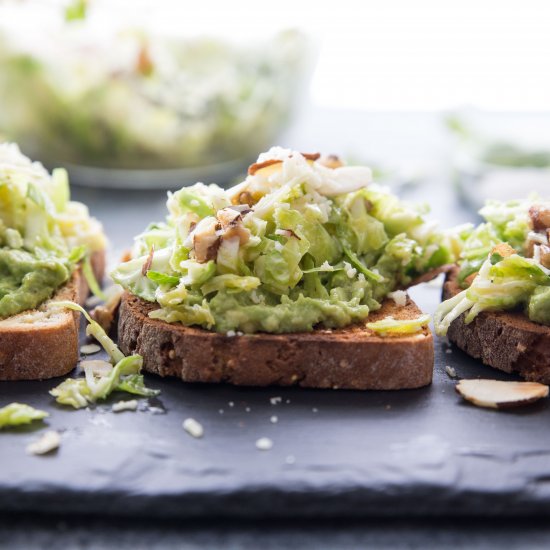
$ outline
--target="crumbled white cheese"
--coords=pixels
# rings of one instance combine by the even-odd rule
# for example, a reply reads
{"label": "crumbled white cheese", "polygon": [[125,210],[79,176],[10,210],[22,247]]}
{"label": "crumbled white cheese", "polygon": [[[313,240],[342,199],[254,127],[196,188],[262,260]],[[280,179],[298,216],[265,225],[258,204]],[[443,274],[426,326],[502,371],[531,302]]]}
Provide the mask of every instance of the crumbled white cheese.
{"label": "crumbled white cheese", "polygon": [[184,420],[183,425],[184,430],[190,435],[195,438],[200,438],[203,436],[204,432],[203,426],[199,422],[192,418],[188,418]]}
{"label": "crumbled white cheese", "polygon": [[271,405],[275,405],[278,404],[282,402],[282,397],[278,396],[279,397],[271,397],[270,400]]}
{"label": "crumbled white cheese", "polygon": [[344,262],[344,268],[347,276],[351,279],[355,277],[357,273],[357,269],[353,267],[350,263],[346,262]]}
{"label": "crumbled white cheese", "polygon": [[312,408],[312,412],[315,413],[319,412],[318,411],[318,409],[316,408]]}
{"label": "crumbled white cheese", "polygon": [[278,422],[278,417],[275,415],[274,415],[270,417],[270,422],[274,424]]}
{"label": "crumbled white cheese", "polygon": [[224,414],[224,410],[223,409],[219,409],[219,414],[222,415]]}
{"label": "crumbled white cheese", "polygon": [[230,407],[234,407],[234,402],[230,401],[229,403],[228,401],[228,406]]}
{"label": "crumbled white cheese", "polygon": [[402,307],[406,306],[407,300],[407,294],[405,291],[401,290],[397,290],[392,292],[388,293],[388,297],[392,299],[398,307]]}
{"label": "crumbled white cheese", "polygon": [[448,376],[452,378],[456,378],[457,376],[456,370],[452,367],[448,365],[446,365],[445,368],[445,370]]}
{"label": "crumbled white cheese", "polygon": [[320,268],[323,269],[328,270],[332,270],[332,266],[330,265],[328,261],[325,260],[321,265]]}
{"label": "crumbled white cheese", "polygon": [[85,355],[89,355],[97,353],[101,350],[100,346],[96,344],[89,344],[85,345],[80,346],[80,353]]}
{"label": "crumbled white cheese", "polygon": [[256,448],[259,450],[270,450],[273,446],[273,441],[270,439],[266,437],[262,437],[256,441]]}
{"label": "crumbled white cheese", "polygon": [[548,238],[546,234],[544,233],[538,233],[533,231],[529,231],[527,237],[528,240],[534,242],[541,244],[548,244]]}
{"label": "crumbled white cheese", "polygon": [[190,202],[190,205],[194,207],[196,207],[200,206],[200,204],[198,200],[194,199],[193,198]]}
{"label": "crumbled white cheese", "polygon": [[288,455],[285,459],[286,464],[292,465],[293,464],[296,462],[294,455]]}
{"label": "crumbled white cheese", "polygon": [[446,355],[447,354],[452,354],[452,352],[453,354],[452,349],[449,348],[445,350]]}
{"label": "crumbled white cheese", "polygon": [[112,405],[112,412],[132,411],[136,411],[138,407],[138,401],[134,399],[135,400],[128,400],[126,401],[122,400]]}
{"label": "crumbled white cheese", "polygon": [[55,450],[60,446],[61,438],[60,434],[56,431],[47,431],[38,439],[32,442],[26,447],[26,451],[28,454],[39,455],[43,455],[51,452]]}
{"label": "crumbled white cheese", "polygon": [[229,338],[235,337],[236,333],[234,330],[229,330],[228,332],[227,330],[226,336]]}
{"label": "crumbled white cheese", "polygon": [[249,413],[251,411],[250,407],[246,407],[245,410],[245,412]]}

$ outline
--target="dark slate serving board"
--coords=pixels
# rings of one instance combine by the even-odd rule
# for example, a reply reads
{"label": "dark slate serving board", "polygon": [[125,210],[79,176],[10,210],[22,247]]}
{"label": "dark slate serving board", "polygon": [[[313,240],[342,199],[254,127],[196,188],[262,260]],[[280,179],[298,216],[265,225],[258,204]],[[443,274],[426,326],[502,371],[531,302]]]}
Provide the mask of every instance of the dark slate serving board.
{"label": "dark slate serving board", "polygon": [[[396,392],[367,392],[268,388],[262,389],[185,384],[178,381],[149,376],[148,385],[163,390],[158,402],[142,402],[139,412],[111,413],[110,406],[120,395],[92,410],[70,410],[56,406],[46,391],[58,382],[0,383],[0,404],[17,400],[51,411],[47,426],[63,432],[61,449],[51,456],[26,456],[26,444],[41,434],[37,426],[0,433],[0,511],[37,511],[183,517],[224,515],[289,517],[329,515],[360,516],[370,514],[519,514],[544,513],[550,511],[550,409],[548,400],[508,413],[476,408],[461,401],[444,369],[446,364],[453,366],[460,377],[507,377],[466,357],[463,353],[437,340],[434,384],[426,389]],[[441,290],[430,284],[413,291],[413,296],[428,312],[433,310]],[[182,421],[191,416],[204,424],[205,436],[196,440],[182,430]],[[255,443],[259,437],[270,437],[275,444],[270,451],[256,450]],[[269,398],[281,396],[282,402],[272,405]],[[269,419],[276,414],[277,424]]]}

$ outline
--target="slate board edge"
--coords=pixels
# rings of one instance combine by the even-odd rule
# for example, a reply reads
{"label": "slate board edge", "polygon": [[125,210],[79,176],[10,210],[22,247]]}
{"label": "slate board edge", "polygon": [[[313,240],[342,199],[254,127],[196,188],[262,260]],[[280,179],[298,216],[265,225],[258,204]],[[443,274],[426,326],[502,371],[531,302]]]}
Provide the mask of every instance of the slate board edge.
{"label": "slate board edge", "polygon": [[524,491],[496,492],[469,490],[456,491],[436,485],[420,484],[397,487],[390,491],[387,486],[374,487],[370,486],[348,488],[340,487],[288,491],[272,486],[258,486],[216,493],[211,491],[163,495],[124,494],[120,492],[75,492],[63,487],[57,487],[50,490],[0,490],[0,509],[3,513],[82,514],[122,517],[139,517],[172,519],[216,517],[239,518],[334,518],[343,517],[347,518],[405,516],[461,516],[490,517],[544,515],[550,513],[550,500],[546,494],[535,497]]}

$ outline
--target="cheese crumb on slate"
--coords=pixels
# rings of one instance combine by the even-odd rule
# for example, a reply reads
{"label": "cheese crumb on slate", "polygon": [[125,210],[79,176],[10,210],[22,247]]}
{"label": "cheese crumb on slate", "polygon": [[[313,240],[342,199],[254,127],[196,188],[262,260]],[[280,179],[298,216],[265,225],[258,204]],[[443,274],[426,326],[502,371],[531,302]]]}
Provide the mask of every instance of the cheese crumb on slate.
{"label": "cheese crumb on slate", "polygon": [[274,424],[278,422],[278,417],[275,415],[274,415],[270,417],[270,422]]}
{"label": "cheese crumb on slate", "polygon": [[446,365],[445,368],[445,370],[448,376],[452,378],[456,378],[457,376],[456,370],[452,367],[448,365]]}
{"label": "cheese crumb on slate", "polygon": [[230,401],[229,403],[228,401],[228,406],[230,407],[234,407],[234,402]]}
{"label": "cheese crumb on slate", "polygon": [[388,297],[392,299],[398,307],[402,307],[406,306],[407,300],[407,294],[405,291],[401,290],[397,290],[392,292],[388,293]]}
{"label": "cheese crumb on slate", "polygon": [[319,412],[318,411],[318,409],[316,408],[312,408],[312,412],[315,413]]}
{"label": "cheese crumb on slate", "polygon": [[288,455],[285,460],[286,464],[294,464],[296,460],[294,456],[295,455]]}
{"label": "cheese crumb on slate", "polygon": [[138,401],[136,400],[130,400],[124,401],[122,400],[112,405],[112,411],[114,412],[131,411],[136,411],[138,407]]}
{"label": "cheese crumb on slate", "polygon": [[183,425],[184,430],[190,435],[195,438],[200,438],[203,436],[204,432],[203,426],[199,422],[192,418],[188,418],[184,420]]}
{"label": "cheese crumb on slate", "polygon": [[270,402],[273,406],[274,405],[278,404],[282,402],[282,397],[278,396],[280,397],[272,397],[270,398]]}
{"label": "cheese crumb on slate", "polygon": [[51,452],[55,450],[60,446],[61,438],[60,434],[55,431],[47,431],[38,439],[30,443],[26,448],[26,453],[34,455],[43,455]]}
{"label": "cheese crumb on slate", "polygon": [[85,355],[89,355],[97,353],[101,350],[101,346],[94,344],[89,344],[85,345],[80,346],[80,353]]}
{"label": "cheese crumb on slate", "polygon": [[266,437],[262,437],[256,441],[256,448],[259,450],[270,450],[273,446],[273,441],[270,439]]}

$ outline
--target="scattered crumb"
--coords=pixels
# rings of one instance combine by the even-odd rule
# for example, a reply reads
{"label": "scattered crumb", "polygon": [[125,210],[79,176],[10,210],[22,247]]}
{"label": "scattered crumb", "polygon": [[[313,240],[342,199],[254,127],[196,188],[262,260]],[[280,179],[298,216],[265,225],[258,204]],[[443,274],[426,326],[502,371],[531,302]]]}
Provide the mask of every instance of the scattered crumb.
{"label": "scattered crumb", "polygon": [[250,407],[246,407],[245,410],[248,414],[251,410]]}
{"label": "scattered crumb", "polygon": [[224,410],[223,409],[219,409],[219,414],[222,415],[224,414]]}
{"label": "scattered crumb", "polygon": [[89,355],[97,353],[101,350],[100,346],[96,344],[85,344],[87,345],[82,345],[80,348],[80,353],[84,355]]}
{"label": "scattered crumb", "polygon": [[315,413],[319,412],[318,411],[318,409],[314,407],[313,409],[312,407],[312,412]]}
{"label": "scattered crumb", "polygon": [[285,463],[290,465],[295,463],[296,459],[295,459],[294,455],[288,455],[285,459]]}
{"label": "scattered crumb", "polygon": [[286,402],[288,404],[290,404],[291,400],[289,399],[287,399]]}
{"label": "scattered crumb", "polygon": [[233,330],[229,330],[228,332],[227,330],[226,336],[229,338],[235,337],[236,336],[236,332]]}
{"label": "scattered crumb", "polygon": [[200,438],[203,436],[204,432],[203,426],[199,422],[192,418],[186,418],[182,424],[185,431],[190,435],[195,438]]}
{"label": "scattered crumb", "polygon": [[385,407],[386,410],[390,410],[391,409],[391,405],[389,404],[388,403]]}
{"label": "scattered crumb", "polygon": [[518,343],[516,347],[517,350],[521,353],[525,352],[527,348],[525,344],[521,343]]}
{"label": "scattered crumb", "polygon": [[270,417],[270,422],[274,424],[278,422],[278,417],[275,415],[274,415]]}
{"label": "scattered crumb", "polygon": [[136,411],[138,407],[138,401],[134,399],[135,400],[128,400],[126,401],[122,400],[112,405],[112,412],[132,411]]}
{"label": "scattered crumb", "polygon": [[291,377],[291,381],[293,382],[297,381],[299,377],[298,376],[297,374],[293,374]]}
{"label": "scattered crumb", "polygon": [[244,334],[243,332],[239,331],[237,331],[236,334],[238,336],[243,336]]}
{"label": "scattered crumb", "polygon": [[169,360],[170,359],[174,359],[176,356],[175,350],[174,349],[170,349],[168,353]]}
{"label": "scattered crumb", "polygon": [[270,400],[271,405],[275,405],[278,404],[282,402],[282,397],[278,396],[279,397],[271,397]]}
{"label": "scattered crumb", "polygon": [[26,453],[34,455],[43,455],[51,452],[59,448],[61,440],[60,434],[56,431],[47,431],[38,439],[30,443],[26,448]]}
{"label": "scattered crumb", "polygon": [[451,348],[449,348],[445,350],[446,355],[447,354],[451,354],[453,353]]}
{"label": "scattered crumb", "polygon": [[392,299],[398,307],[402,307],[406,306],[407,300],[407,294],[405,291],[401,290],[398,290],[388,293],[388,297]]}
{"label": "scattered crumb", "polygon": [[273,441],[270,439],[266,437],[262,437],[256,441],[256,448],[259,450],[265,450],[263,451],[270,450],[273,446]]}
{"label": "scattered crumb", "polygon": [[457,376],[456,370],[452,367],[448,365],[446,365],[445,368],[445,370],[447,374],[450,378],[456,378]]}
{"label": "scattered crumb", "polygon": [[339,365],[341,368],[345,368],[349,367],[350,364],[349,363],[346,359],[342,359],[339,363]]}
{"label": "scattered crumb", "polygon": [[228,401],[228,406],[230,407],[234,407],[234,402],[230,401],[229,403]]}

